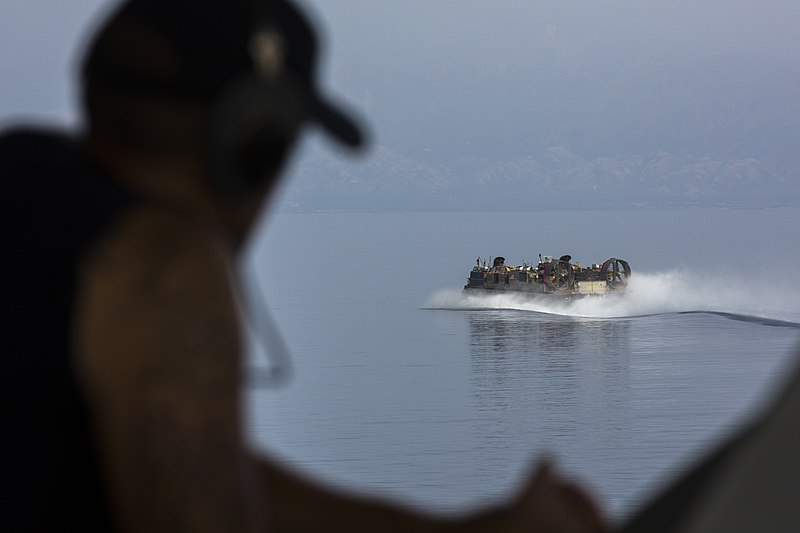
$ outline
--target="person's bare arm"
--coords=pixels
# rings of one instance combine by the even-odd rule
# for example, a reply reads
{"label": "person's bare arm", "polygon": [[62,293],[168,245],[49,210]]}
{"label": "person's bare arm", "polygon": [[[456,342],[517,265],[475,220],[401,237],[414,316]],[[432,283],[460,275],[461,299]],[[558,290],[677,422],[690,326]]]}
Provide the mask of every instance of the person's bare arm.
{"label": "person's bare arm", "polygon": [[426,513],[404,508],[374,499],[336,492],[301,477],[267,459],[261,459],[259,468],[268,488],[268,504],[272,524],[279,532],[305,532],[346,531],[354,533],[379,531],[383,533],[420,532],[452,532],[475,533],[483,532],[596,533],[605,530],[604,519],[589,497],[578,487],[561,479],[548,463],[541,464],[526,486],[514,501],[459,518],[443,519]]}
{"label": "person's bare arm", "polygon": [[268,506],[272,525],[278,532],[303,532],[346,531],[353,533],[380,531],[385,533],[400,532],[430,532],[443,530],[446,521],[408,509],[356,495],[335,491],[304,478],[266,458],[260,458],[259,470],[268,492]]}
{"label": "person's bare arm", "polygon": [[75,335],[82,379],[88,395],[99,435],[114,518],[121,531],[157,531],[226,532],[264,530],[258,518],[260,480],[253,476],[252,460],[242,447],[239,395],[239,330],[224,257],[208,232],[172,213],[142,211],[130,216],[114,233],[106,237],[83,269]]}

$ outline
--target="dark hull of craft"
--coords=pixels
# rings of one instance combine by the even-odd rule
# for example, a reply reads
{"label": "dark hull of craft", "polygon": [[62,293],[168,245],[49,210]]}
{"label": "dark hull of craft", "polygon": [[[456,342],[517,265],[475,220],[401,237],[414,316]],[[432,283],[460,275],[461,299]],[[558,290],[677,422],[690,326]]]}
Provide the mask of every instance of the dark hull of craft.
{"label": "dark hull of craft", "polygon": [[565,301],[578,300],[586,298],[597,298],[611,294],[618,295],[624,291],[615,292],[593,293],[567,292],[540,292],[525,290],[501,289],[472,287],[468,285],[464,287],[464,294],[484,296],[497,295],[511,295],[520,297],[545,301]]}

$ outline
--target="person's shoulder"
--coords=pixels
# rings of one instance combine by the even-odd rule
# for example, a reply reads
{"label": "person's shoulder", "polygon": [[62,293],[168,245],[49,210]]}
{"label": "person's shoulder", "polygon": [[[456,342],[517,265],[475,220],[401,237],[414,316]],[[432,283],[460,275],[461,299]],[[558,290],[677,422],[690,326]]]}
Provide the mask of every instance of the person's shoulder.
{"label": "person's shoulder", "polygon": [[0,171],[3,203],[15,203],[58,185],[60,176],[70,169],[75,169],[75,143],[72,137],[64,131],[21,126],[6,129],[0,133]]}
{"label": "person's shoulder", "polygon": [[55,141],[56,140],[65,140],[70,138],[69,134],[60,128],[19,124],[5,126],[0,132],[0,142],[20,142],[38,139]]}
{"label": "person's shoulder", "polygon": [[15,231],[22,226],[45,229],[54,221],[64,223],[62,204],[69,181],[64,177],[75,173],[77,168],[73,140],[66,132],[30,127],[13,127],[0,132],[0,215],[3,221],[5,238],[20,239],[16,246],[31,246],[27,240],[30,233]]}
{"label": "person's shoulder", "polygon": [[0,156],[22,161],[27,160],[34,161],[42,159],[43,153],[64,153],[73,149],[74,143],[73,138],[65,132],[57,129],[48,129],[29,126],[12,126],[0,132]]}

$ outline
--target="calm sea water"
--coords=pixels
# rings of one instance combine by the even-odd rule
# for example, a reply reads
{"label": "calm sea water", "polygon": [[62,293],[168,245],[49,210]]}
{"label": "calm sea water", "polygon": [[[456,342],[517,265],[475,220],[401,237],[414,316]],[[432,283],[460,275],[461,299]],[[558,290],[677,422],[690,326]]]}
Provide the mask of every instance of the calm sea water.
{"label": "calm sea water", "polygon": [[[793,351],[800,340],[800,235],[800,210],[719,210],[449,214],[314,214],[273,216],[256,242],[251,257],[268,303],[291,351],[296,375],[287,386],[248,391],[249,431],[255,446],[333,485],[384,496],[404,504],[442,512],[458,512],[510,496],[537,456],[548,453],[572,476],[590,486],[615,517],[625,517],[690,462],[755,413],[793,363]],[[556,256],[570,254],[583,265],[613,256],[629,260],[635,273],[629,294],[621,298],[583,300],[574,305],[544,305],[507,297],[467,298],[460,292],[476,256],[504,256],[510,264],[537,259],[539,253]],[[264,357],[258,348],[257,330],[253,358]]]}

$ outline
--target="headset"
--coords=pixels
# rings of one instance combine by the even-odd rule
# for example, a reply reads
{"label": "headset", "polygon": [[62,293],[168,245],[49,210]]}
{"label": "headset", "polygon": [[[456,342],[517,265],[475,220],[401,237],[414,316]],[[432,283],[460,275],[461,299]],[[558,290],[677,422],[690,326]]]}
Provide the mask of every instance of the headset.
{"label": "headset", "polygon": [[303,123],[307,120],[309,113],[308,89],[303,87],[287,67],[287,42],[277,25],[275,9],[276,1],[265,7],[263,0],[251,3],[253,21],[247,43],[247,49],[253,69],[243,73],[230,82],[221,92],[214,105],[212,122],[211,155],[212,179],[217,190],[226,195],[244,195],[252,193],[279,173],[293,146]]}
{"label": "headset", "polygon": [[[309,114],[308,87],[303,87],[286,66],[287,43],[277,28],[273,12],[260,10],[257,0],[253,5],[255,16],[247,46],[253,69],[239,76],[226,85],[214,103],[211,134],[211,178],[214,186],[221,194],[233,197],[252,194],[278,176]],[[258,346],[270,363],[269,366],[244,366],[243,371],[246,386],[258,388],[284,385],[292,378],[293,368],[290,352],[276,323],[263,299],[263,291],[251,261],[243,260],[239,265],[242,288],[242,305]]]}
{"label": "headset", "polygon": [[[270,12],[258,11],[256,4],[254,22],[247,44],[253,69],[241,74],[224,87],[213,106],[211,136],[211,184],[223,195],[237,197],[255,193],[270,181],[277,178],[309,114],[309,101],[307,91],[286,67],[286,43]],[[293,366],[288,347],[263,298],[263,291],[251,261],[244,260],[239,263],[242,304],[254,338],[269,362],[268,366],[244,366],[243,371],[246,386],[260,388],[284,385],[292,378]]]}

